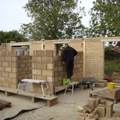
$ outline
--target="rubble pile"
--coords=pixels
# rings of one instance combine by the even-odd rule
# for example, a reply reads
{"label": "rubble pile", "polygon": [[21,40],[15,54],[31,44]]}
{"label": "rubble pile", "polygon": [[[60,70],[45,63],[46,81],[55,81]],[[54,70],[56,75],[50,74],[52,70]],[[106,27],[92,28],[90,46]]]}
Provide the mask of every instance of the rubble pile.
{"label": "rubble pile", "polygon": [[114,111],[113,110],[113,104],[114,106],[113,102],[108,101],[104,99],[98,98],[89,98],[88,101],[88,103],[82,107],[78,106],[77,109],[78,114],[77,119],[78,120],[120,120],[120,106],[117,105]]}

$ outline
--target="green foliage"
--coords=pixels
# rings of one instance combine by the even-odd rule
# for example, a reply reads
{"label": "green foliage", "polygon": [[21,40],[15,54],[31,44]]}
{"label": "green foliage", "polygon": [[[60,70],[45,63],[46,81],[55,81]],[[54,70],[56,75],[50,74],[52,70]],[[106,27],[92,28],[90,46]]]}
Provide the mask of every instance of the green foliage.
{"label": "green foliage", "polygon": [[116,0],[109,0],[105,1],[99,0],[97,0],[93,2],[94,5],[90,12],[91,17],[90,24],[90,28],[88,32],[89,34],[89,36],[94,37],[102,37],[109,36],[107,37],[112,36],[120,36],[120,1]]}
{"label": "green foliage", "polygon": [[[48,40],[55,39],[68,38],[72,38],[72,36],[76,37],[79,36],[83,36],[85,33],[85,28],[82,24],[81,21],[82,17],[85,13],[84,12],[84,7],[79,7],[78,9],[78,3],[80,6],[79,0],[29,0],[27,4],[24,7],[27,12],[28,16],[32,18],[33,22],[28,24],[23,24],[21,27],[21,31],[32,40],[39,40],[43,39]],[[77,8],[77,12],[76,10]]]}
{"label": "green foliage", "polygon": [[5,42],[9,43],[10,41],[14,41],[19,42],[28,41],[28,39],[24,37],[25,36],[19,33],[19,32],[15,30],[14,32],[14,30],[12,31],[6,32],[0,31],[0,43],[7,43]]}
{"label": "green foliage", "polygon": [[113,48],[112,44],[111,46],[105,48],[105,60],[111,60],[116,59],[120,59],[120,54],[119,53],[115,53],[115,52],[111,50]]}
{"label": "green foliage", "polygon": [[119,72],[120,70],[120,60],[105,60],[105,73],[109,72],[107,71],[112,71]]}

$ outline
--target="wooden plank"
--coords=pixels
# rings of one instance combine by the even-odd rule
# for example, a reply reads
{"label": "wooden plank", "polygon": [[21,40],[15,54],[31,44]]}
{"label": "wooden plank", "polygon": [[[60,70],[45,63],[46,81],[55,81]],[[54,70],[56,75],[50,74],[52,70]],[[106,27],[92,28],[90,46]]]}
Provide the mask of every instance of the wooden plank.
{"label": "wooden plank", "polygon": [[83,77],[85,77],[85,41],[83,41]]}
{"label": "wooden plank", "polygon": [[5,91],[6,96],[9,96],[14,94],[19,95],[30,97],[32,98],[32,102],[34,103],[40,100],[40,99],[47,100],[48,106],[51,106],[57,104],[58,97],[54,95],[49,96],[51,95],[46,95],[44,98],[43,94],[39,93],[35,93],[28,91],[19,90],[17,94],[17,89],[9,88],[5,87],[1,87],[0,85],[0,91]]}
{"label": "wooden plank", "polygon": [[58,98],[56,98],[52,100],[47,100],[47,106],[50,107],[58,103]]}
{"label": "wooden plank", "polygon": [[55,91],[56,93],[60,91],[65,90],[65,86],[58,86],[60,87],[55,87]]}

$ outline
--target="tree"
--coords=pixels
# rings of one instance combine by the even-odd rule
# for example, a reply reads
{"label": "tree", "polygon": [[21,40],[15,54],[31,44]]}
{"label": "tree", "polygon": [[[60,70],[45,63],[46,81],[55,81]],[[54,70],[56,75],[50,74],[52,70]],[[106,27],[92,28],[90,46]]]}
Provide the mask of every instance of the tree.
{"label": "tree", "polygon": [[[76,37],[77,36],[82,36],[84,32],[85,27],[82,25],[81,20],[85,12],[84,11],[84,7],[80,7],[78,8],[77,4],[81,4],[79,0],[29,0],[27,4],[24,7],[27,12],[28,16],[32,18],[33,22],[28,24],[24,24],[21,26],[21,30],[25,35],[30,37],[30,39],[34,40],[38,40],[45,39],[47,40],[65,38],[72,38],[72,36]],[[77,7],[77,12],[76,10]]]}
{"label": "tree", "polygon": [[106,37],[115,36],[120,36],[120,0],[97,0],[93,2],[94,5],[90,12],[91,18],[90,23],[89,36],[94,37],[103,37],[108,36]]}
{"label": "tree", "polygon": [[28,39],[24,37],[25,36],[19,33],[19,32],[15,30],[14,32],[14,30],[12,31],[6,32],[0,31],[0,43],[9,43],[10,41],[14,41],[19,42],[28,41]]}

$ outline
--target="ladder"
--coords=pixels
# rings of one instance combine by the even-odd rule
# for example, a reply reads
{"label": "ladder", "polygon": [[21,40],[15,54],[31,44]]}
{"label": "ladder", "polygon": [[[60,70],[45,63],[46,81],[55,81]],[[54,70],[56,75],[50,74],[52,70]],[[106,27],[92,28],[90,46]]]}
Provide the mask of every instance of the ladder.
{"label": "ladder", "polygon": [[[19,85],[18,86],[17,93],[18,93],[21,83],[25,83],[24,86],[24,91],[25,89],[26,83],[39,83],[41,86],[42,91],[43,95],[44,98],[46,95],[44,91],[47,90],[48,90],[50,97],[52,95],[49,88],[47,80],[41,80],[27,79],[22,79],[20,80],[19,81]],[[47,88],[45,88],[44,89],[43,84],[46,84]]]}

